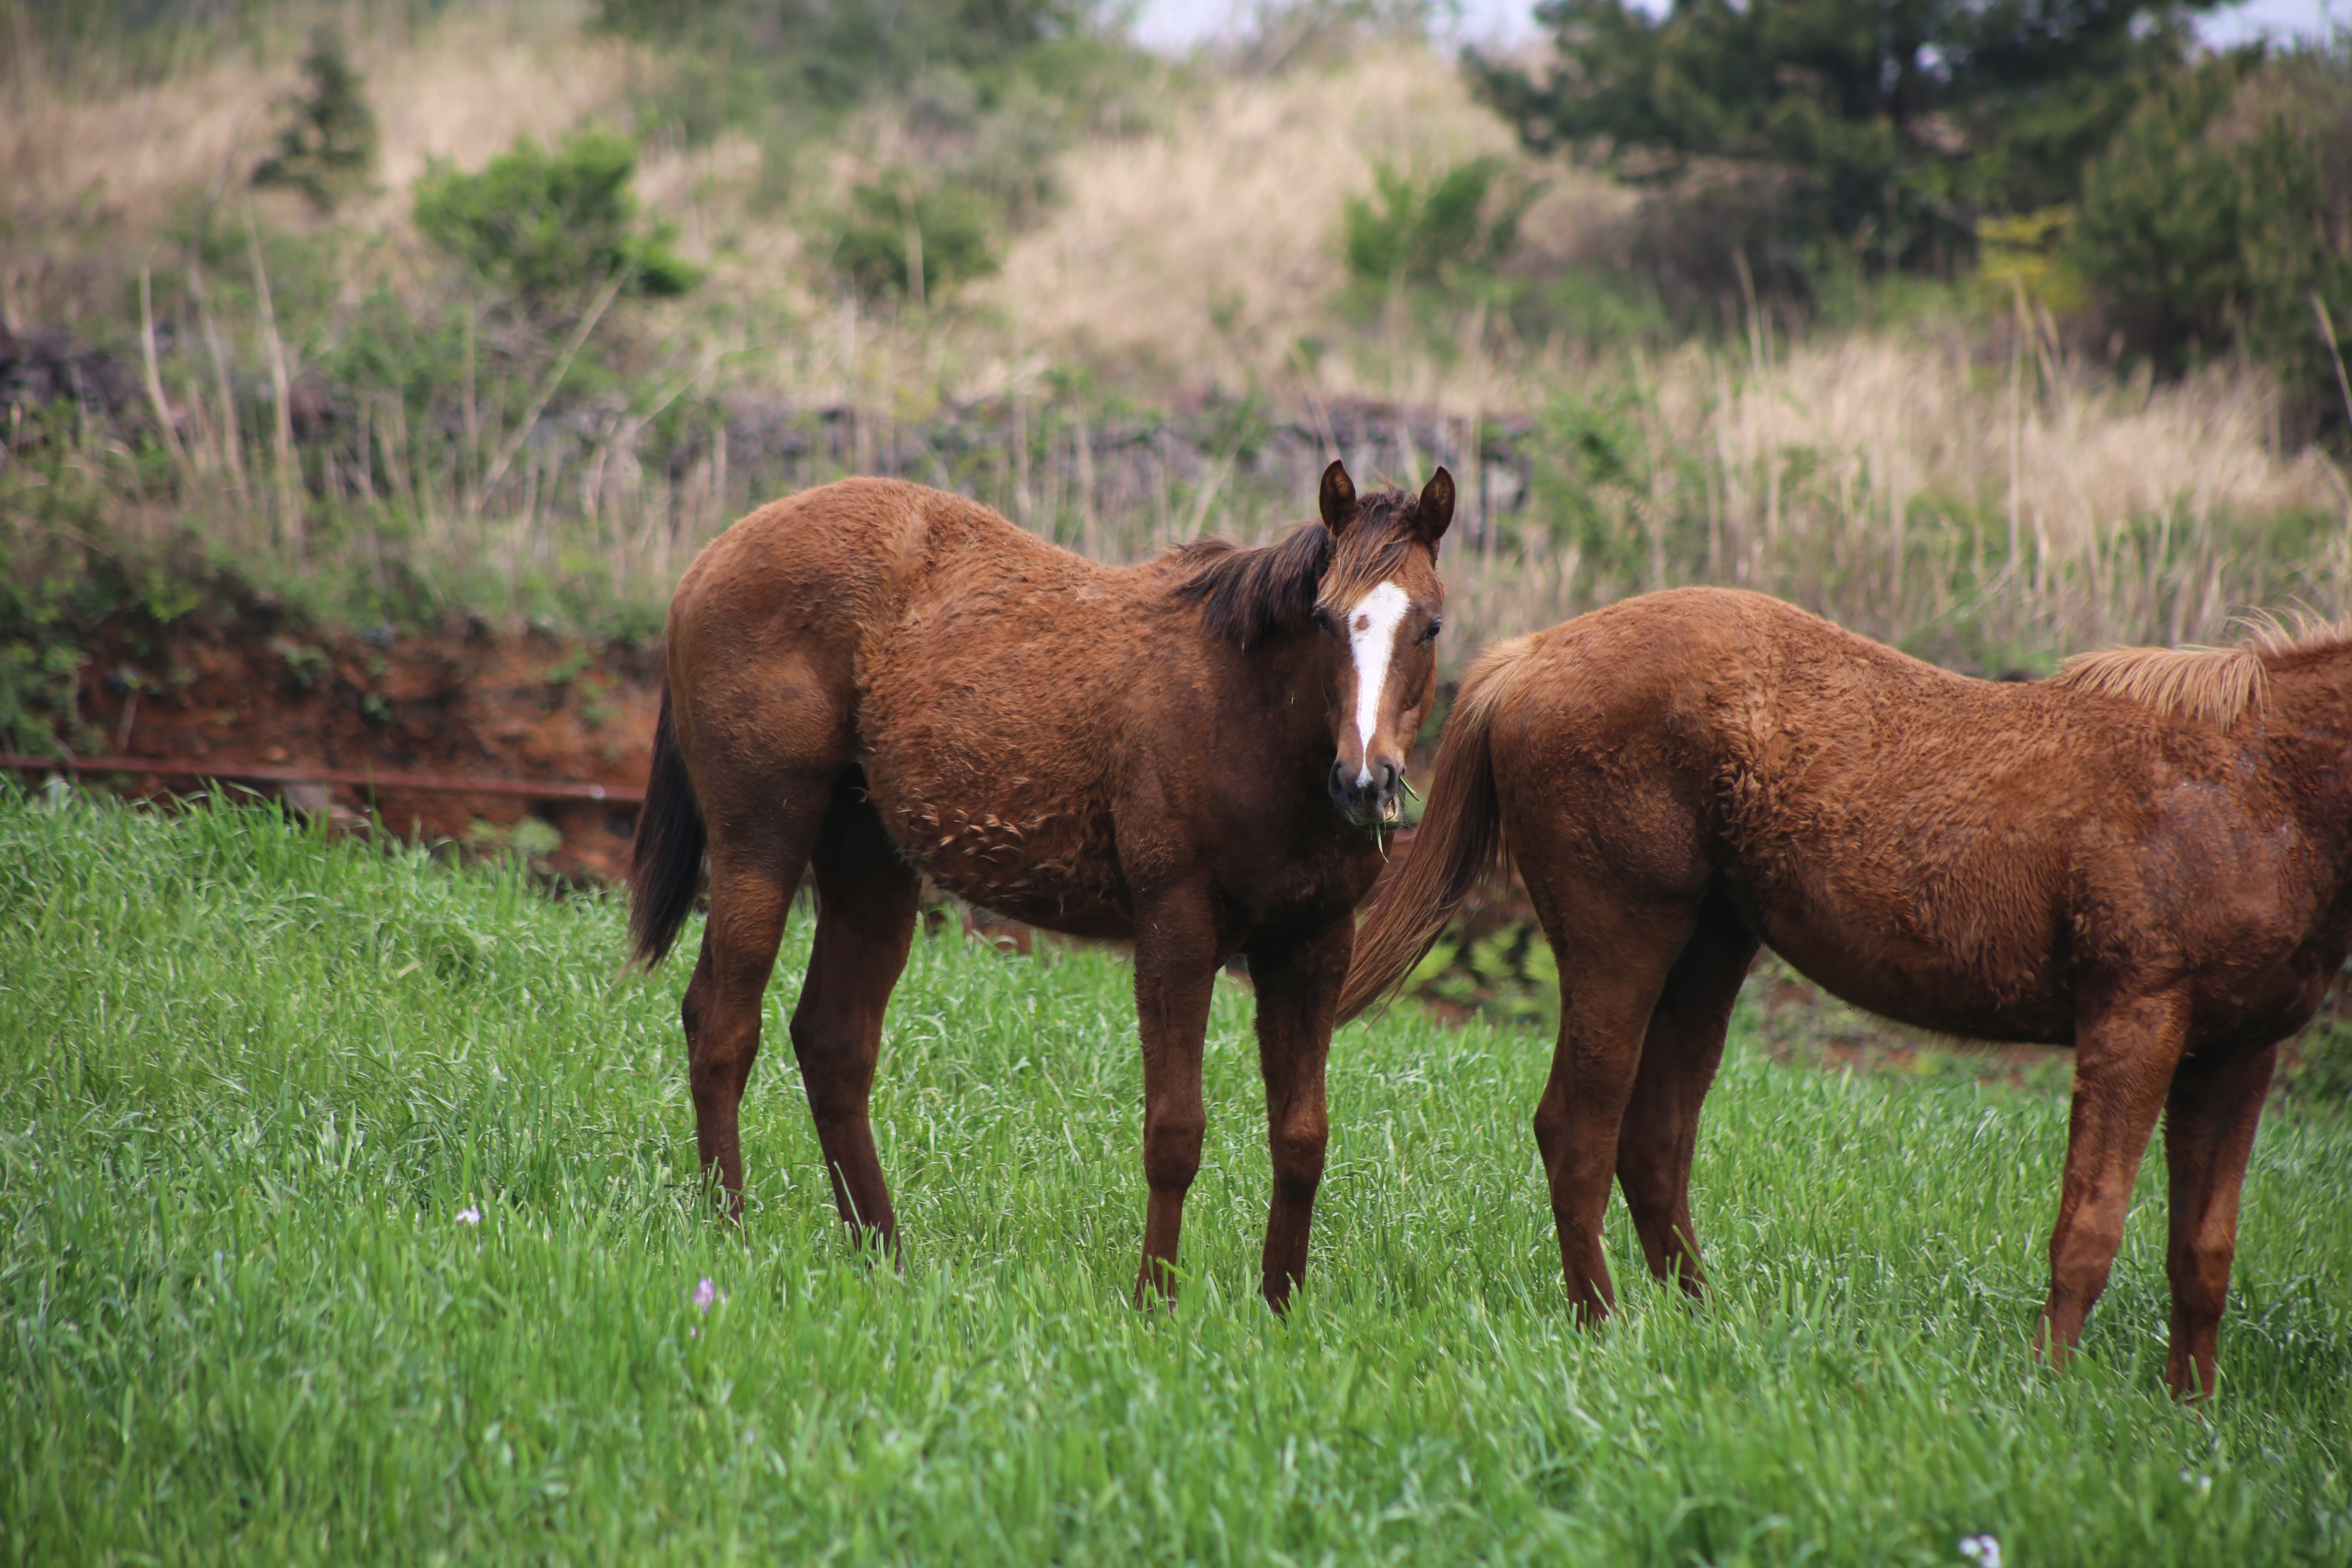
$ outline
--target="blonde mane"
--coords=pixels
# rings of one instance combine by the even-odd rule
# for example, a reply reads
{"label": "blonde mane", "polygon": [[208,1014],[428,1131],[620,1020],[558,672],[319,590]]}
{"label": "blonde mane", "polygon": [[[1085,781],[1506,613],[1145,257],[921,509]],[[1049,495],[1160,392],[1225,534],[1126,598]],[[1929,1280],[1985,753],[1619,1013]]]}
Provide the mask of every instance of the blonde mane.
{"label": "blonde mane", "polygon": [[2248,710],[2260,711],[2265,703],[2270,668],[2302,654],[2336,651],[2352,644],[2352,620],[2332,621],[2304,611],[2284,617],[2259,611],[2238,622],[2247,630],[2247,641],[2236,647],[2120,647],[2076,655],[2064,659],[2053,683],[2136,701],[2167,715],[2212,722],[2226,732]]}
{"label": "blonde mane", "polygon": [[2311,652],[2336,649],[2352,641],[2352,620],[2329,620],[2311,612],[2297,609],[2284,616],[2265,611],[2246,616],[2242,623],[2249,629],[2248,644],[2254,651],[2273,659]]}
{"label": "blonde mane", "polygon": [[2189,648],[2123,647],[2077,655],[2063,661],[2055,684],[2133,700],[2164,714],[2210,722],[2226,732],[2250,710],[2259,710],[2266,695],[2266,669],[2261,656],[2251,648]]}

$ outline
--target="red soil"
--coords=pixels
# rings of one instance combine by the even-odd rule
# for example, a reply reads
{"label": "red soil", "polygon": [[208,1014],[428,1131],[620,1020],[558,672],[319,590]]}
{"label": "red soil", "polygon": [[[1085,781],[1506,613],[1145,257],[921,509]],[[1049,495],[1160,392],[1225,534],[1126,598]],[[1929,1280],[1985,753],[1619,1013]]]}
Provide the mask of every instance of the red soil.
{"label": "red soil", "polygon": [[[661,669],[658,647],[589,644],[531,632],[499,635],[482,624],[429,636],[315,633],[257,611],[228,621],[184,622],[168,628],[101,629],[79,674],[70,727],[84,745],[103,736],[105,754],[233,768],[239,763],[403,772],[642,790],[647,775]],[[635,808],[626,804],[519,799],[509,796],[317,785],[252,785],[312,812],[363,819],[373,811],[389,829],[416,838],[481,847],[544,848],[538,861],[561,877],[617,880],[625,869]],[[150,795],[188,784],[125,777],[124,793]]]}

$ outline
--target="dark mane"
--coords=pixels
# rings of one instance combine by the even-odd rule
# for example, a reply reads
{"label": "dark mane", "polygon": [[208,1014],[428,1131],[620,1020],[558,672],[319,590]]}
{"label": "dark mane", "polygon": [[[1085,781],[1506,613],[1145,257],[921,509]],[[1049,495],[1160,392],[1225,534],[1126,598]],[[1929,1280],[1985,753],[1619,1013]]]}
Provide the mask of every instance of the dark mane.
{"label": "dark mane", "polygon": [[1221,539],[1202,541],[1179,548],[1173,556],[1186,570],[1175,591],[1180,597],[1200,603],[1203,625],[1213,636],[1234,642],[1243,648],[1306,621],[1314,609],[1320,583],[1331,558],[1333,538],[1320,522],[1309,522],[1274,545],[1245,549]]}
{"label": "dark mane", "polygon": [[1335,562],[1333,538],[1321,522],[1305,523],[1275,545],[1242,548],[1223,540],[1207,540],[1180,547],[1171,557],[1185,570],[1176,595],[1201,604],[1203,626],[1212,635],[1246,647],[1307,621],[1327,585],[1335,589],[1371,586],[1400,570],[1420,536],[1410,525],[1417,512],[1418,498],[1410,490],[1388,489],[1361,499],[1347,547]]}

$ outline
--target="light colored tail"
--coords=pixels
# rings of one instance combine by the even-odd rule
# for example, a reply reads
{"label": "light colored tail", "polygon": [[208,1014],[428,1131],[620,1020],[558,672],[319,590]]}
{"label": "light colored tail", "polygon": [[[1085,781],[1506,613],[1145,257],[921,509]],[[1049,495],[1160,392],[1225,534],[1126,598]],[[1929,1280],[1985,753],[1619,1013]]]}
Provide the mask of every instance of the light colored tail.
{"label": "light colored tail", "polygon": [[1533,641],[1524,637],[1499,645],[1483,655],[1464,682],[1441,741],[1425,811],[1399,871],[1370,906],[1356,937],[1352,962],[1339,1006],[1339,1020],[1351,1020],[1395,987],[1425,955],[1473,888],[1501,869],[1507,853],[1489,742],[1492,721]]}

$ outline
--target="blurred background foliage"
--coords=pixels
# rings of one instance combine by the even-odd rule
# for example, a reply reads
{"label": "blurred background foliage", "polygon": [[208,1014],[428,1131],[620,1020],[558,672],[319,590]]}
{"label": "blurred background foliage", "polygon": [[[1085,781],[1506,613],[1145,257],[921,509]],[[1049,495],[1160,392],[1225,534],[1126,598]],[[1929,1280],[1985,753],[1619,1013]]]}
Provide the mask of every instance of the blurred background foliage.
{"label": "blurred background foliage", "polygon": [[2334,370],[2352,326],[2325,327],[2312,300],[2343,296],[2352,275],[2352,63],[2343,39],[2206,52],[2191,24],[2214,0],[2018,0],[1957,7],[1934,0],[1677,0],[1661,14],[1622,0],[1549,0],[1537,8],[1554,47],[1541,63],[1468,53],[1465,68],[1531,150],[1560,153],[1654,191],[1653,272],[1669,291],[1706,295],[1758,287],[1816,309],[1832,304],[1855,275],[1961,277],[1988,260],[1993,297],[2005,282],[2171,374],[2219,354],[2240,351],[2284,371],[2301,417],[2328,426],[2346,416]]}
{"label": "blurred background foliage", "polygon": [[[1083,0],[509,0],[457,7],[428,0],[0,0],[0,508],[19,571],[116,583],[224,571],[318,612],[419,625],[472,610],[615,629],[653,626],[666,585],[699,542],[774,489],[877,468],[974,491],[1048,536],[1120,560],[1212,530],[1268,538],[1297,513],[1321,452],[1400,479],[1447,460],[1468,485],[1458,574],[1467,646],[1641,589],[1697,580],[1764,587],[1965,668],[2033,668],[2085,642],[2217,637],[2250,605],[2347,607],[2345,351],[2352,326],[2352,50],[2336,38],[2213,52],[2195,42],[2195,5],[1685,0],[1655,15],[1610,0],[1547,4],[1548,48],[1444,57],[1412,0],[1301,0],[1179,60],[1135,46],[1127,13]],[[62,614],[18,607],[0,633],[24,691],[44,687]]]}

